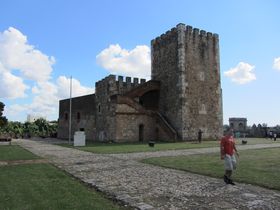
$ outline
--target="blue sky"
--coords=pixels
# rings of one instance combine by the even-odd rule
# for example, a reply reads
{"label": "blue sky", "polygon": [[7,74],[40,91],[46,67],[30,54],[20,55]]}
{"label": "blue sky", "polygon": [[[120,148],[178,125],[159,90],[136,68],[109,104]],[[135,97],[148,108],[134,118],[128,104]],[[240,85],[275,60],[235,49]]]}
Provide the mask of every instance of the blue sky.
{"label": "blue sky", "polygon": [[123,75],[144,77],[148,78],[150,73],[150,41],[180,23],[188,25],[211,32],[218,33],[220,38],[220,63],[223,94],[223,101],[224,123],[228,124],[228,117],[247,117],[249,125],[261,123],[266,123],[270,126],[280,124],[279,102],[280,62],[280,29],[279,25],[280,15],[279,11],[280,2],[276,0],[226,0],[200,1],[178,0],[169,1],[165,0],[155,1],[104,0],[100,1],[88,0],[24,0],[2,0],[0,10],[0,100],[6,104],[4,115],[10,120],[25,121],[27,114],[46,116],[48,120],[58,119],[58,100],[69,97],[69,77],[73,77],[73,92],[74,96],[93,93],[95,82],[112,73]]}

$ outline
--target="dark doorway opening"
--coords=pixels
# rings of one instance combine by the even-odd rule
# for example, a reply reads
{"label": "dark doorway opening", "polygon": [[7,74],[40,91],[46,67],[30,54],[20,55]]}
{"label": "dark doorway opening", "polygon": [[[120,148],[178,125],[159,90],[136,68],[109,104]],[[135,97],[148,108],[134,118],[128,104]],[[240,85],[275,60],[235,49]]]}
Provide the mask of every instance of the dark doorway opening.
{"label": "dark doorway opening", "polygon": [[143,142],[144,138],[144,126],[145,125],[141,124],[139,126],[139,141],[142,142]]}

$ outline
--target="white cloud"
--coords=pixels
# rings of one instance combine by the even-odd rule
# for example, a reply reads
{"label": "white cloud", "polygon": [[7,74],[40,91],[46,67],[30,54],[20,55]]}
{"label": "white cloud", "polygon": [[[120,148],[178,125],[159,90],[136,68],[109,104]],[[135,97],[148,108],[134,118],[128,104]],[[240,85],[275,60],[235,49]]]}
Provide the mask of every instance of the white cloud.
{"label": "white cloud", "polygon": [[49,79],[52,71],[52,66],[55,62],[54,57],[50,57],[44,54],[35,48],[27,42],[27,37],[18,30],[12,27],[9,28],[9,29],[0,34],[0,60],[5,67],[11,71],[14,70],[19,70],[23,75],[27,79],[38,81],[45,81]]}
{"label": "white cloud", "polygon": [[[31,114],[37,116],[46,116],[47,119],[56,119],[58,116],[58,110],[59,100],[66,98],[69,98],[70,84],[70,78],[66,78],[65,76],[60,76],[55,83],[49,82],[38,82],[36,86],[32,87],[32,92],[34,95],[32,103],[19,105],[20,104],[15,104],[11,106],[7,107],[5,114],[12,116],[16,116],[23,112],[27,113],[24,115]],[[93,94],[95,89],[87,87],[81,85],[77,79],[73,78],[72,81],[72,96],[75,97],[88,94]]]}
{"label": "white cloud", "polygon": [[122,49],[120,45],[116,44],[117,45],[111,45],[107,48],[101,51],[96,57],[97,63],[112,74],[117,74],[127,76],[146,78],[150,78],[151,64],[150,53],[150,48],[145,45],[140,45],[131,50]]}
{"label": "white cloud", "polygon": [[225,72],[224,73],[225,76],[231,78],[231,79],[234,83],[241,84],[245,84],[257,79],[253,71],[255,67],[247,63],[243,62],[239,62],[237,66],[233,68],[232,68]]}
{"label": "white cloud", "polygon": [[274,60],[273,68],[280,71],[280,57],[276,58]]}
{"label": "white cloud", "polygon": [[[69,77],[68,79],[64,76],[59,77],[55,83],[51,81],[52,66],[55,62],[54,58],[43,53],[27,42],[27,37],[18,30],[11,27],[2,33],[0,31],[0,98],[15,99],[23,97],[28,98],[31,103],[19,104],[15,104],[5,107],[5,116],[13,118],[9,120],[20,120],[28,114],[39,116],[45,116],[49,119],[56,119],[58,116],[58,108],[59,100],[65,98],[69,98]],[[94,89],[88,87],[82,86],[78,80],[73,78],[72,82],[73,86],[73,97],[88,94],[94,93]],[[30,88],[25,84],[26,80],[31,80],[33,83],[30,96],[26,90]]]}
{"label": "white cloud", "polygon": [[2,63],[0,61],[0,98],[7,98],[11,99],[18,98],[22,98],[26,96],[25,92],[28,88],[28,86],[24,84],[23,79],[12,74],[7,70],[3,67]]}
{"label": "white cloud", "polygon": [[40,92],[38,87],[37,86],[33,86],[35,87],[32,87],[32,93],[35,94],[39,94]]}
{"label": "white cloud", "polygon": [[[12,116],[14,117],[19,115],[19,113],[24,112],[27,110],[28,110],[28,105],[24,105],[20,104],[21,105],[17,104],[13,104],[15,105],[8,106],[6,107],[5,105],[5,109],[4,112],[5,116],[8,116],[8,118],[10,121],[9,117]],[[21,120],[17,118],[14,120],[19,121]]]}
{"label": "white cloud", "polygon": [[[44,54],[35,48],[27,42],[27,37],[18,30],[12,27],[2,33],[0,31],[0,92],[0,97],[5,98],[18,98],[26,96],[25,92],[29,87],[24,83],[24,79],[32,80],[38,82],[47,81],[50,77],[55,59]],[[17,73],[17,76],[14,74]]]}
{"label": "white cloud", "polygon": [[[56,81],[58,89],[58,96],[60,99],[65,98],[69,98],[70,94],[70,78],[68,78],[64,76],[60,76]],[[72,78],[72,97],[82,96],[83,95],[92,94],[95,92],[94,88],[91,88],[80,85],[82,84],[76,79]]]}

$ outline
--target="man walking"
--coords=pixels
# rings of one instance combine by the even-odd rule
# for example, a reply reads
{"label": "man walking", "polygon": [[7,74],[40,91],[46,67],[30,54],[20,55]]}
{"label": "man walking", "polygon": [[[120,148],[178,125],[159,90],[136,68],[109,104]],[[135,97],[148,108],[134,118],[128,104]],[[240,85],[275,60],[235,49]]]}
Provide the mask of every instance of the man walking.
{"label": "man walking", "polygon": [[275,132],[273,135],[274,141],[276,141],[277,137],[277,133]]}
{"label": "man walking", "polygon": [[236,153],[237,156],[239,156],[235,145],[235,141],[233,137],[233,133],[232,130],[229,130],[224,137],[223,136],[220,142],[220,145],[221,159],[224,160],[225,172],[224,176],[224,180],[226,184],[230,184],[235,185],[231,178],[234,169],[235,171],[236,167],[236,159],[234,154]]}

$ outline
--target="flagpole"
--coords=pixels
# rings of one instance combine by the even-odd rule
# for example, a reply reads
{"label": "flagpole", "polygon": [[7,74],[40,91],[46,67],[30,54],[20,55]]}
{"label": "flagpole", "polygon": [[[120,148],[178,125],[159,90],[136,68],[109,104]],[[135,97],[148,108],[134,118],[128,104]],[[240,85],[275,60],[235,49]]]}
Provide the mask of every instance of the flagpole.
{"label": "flagpole", "polygon": [[69,107],[69,137],[68,142],[70,146],[71,143],[71,139],[72,123],[72,75],[70,78],[70,92]]}

